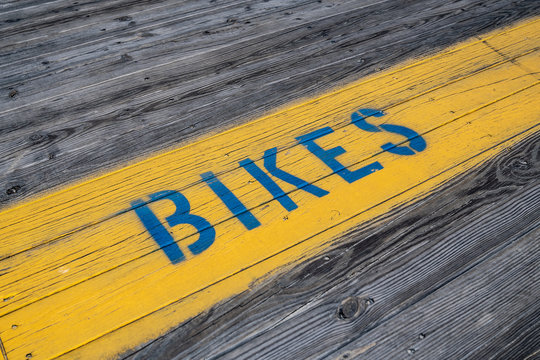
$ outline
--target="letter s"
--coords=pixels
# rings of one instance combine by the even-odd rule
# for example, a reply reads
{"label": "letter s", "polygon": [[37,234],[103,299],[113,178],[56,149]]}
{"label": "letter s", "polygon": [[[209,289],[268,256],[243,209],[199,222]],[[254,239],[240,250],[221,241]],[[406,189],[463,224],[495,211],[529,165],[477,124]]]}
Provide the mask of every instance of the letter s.
{"label": "letter s", "polygon": [[406,137],[409,143],[409,146],[399,146],[389,142],[381,146],[382,149],[391,153],[399,155],[413,155],[417,152],[423,151],[426,147],[426,143],[422,136],[415,131],[404,126],[388,124],[383,124],[376,126],[367,122],[365,118],[370,116],[381,117],[385,115],[384,113],[378,110],[370,109],[359,109],[358,112],[351,114],[351,119],[352,123],[362,130],[370,132],[380,132],[383,130],[389,132],[398,134]]}

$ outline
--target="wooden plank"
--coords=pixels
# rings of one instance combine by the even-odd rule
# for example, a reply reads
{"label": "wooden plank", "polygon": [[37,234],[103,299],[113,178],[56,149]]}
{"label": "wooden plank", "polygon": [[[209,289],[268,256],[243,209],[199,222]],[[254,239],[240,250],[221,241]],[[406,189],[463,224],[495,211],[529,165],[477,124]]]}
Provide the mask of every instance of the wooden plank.
{"label": "wooden plank", "polygon": [[[17,1],[17,7],[4,9],[0,15],[0,21],[3,25],[0,31],[8,46],[3,48],[1,54],[8,57],[8,60],[21,60],[21,58],[9,58],[15,54],[11,50],[23,50],[21,54],[24,59],[24,49],[30,47],[45,49],[52,49],[51,44],[60,45],[46,35],[55,35],[54,38],[61,38],[65,33],[75,29],[86,28],[86,33],[81,40],[88,36],[94,36],[100,32],[99,25],[104,23],[115,24],[107,21],[122,16],[126,17],[126,11],[139,14],[143,17],[146,12],[153,12],[159,16],[165,15],[160,12],[164,7],[168,7],[170,11],[174,11],[172,1],[155,1],[151,2],[142,0],[115,0],[109,1],[105,4],[100,1],[69,1],[32,2],[27,2]],[[198,7],[194,1],[183,1],[183,7],[186,12],[208,8],[208,4],[199,3]],[[128,25],[130,20],[120,18],[117,22],[124,22],[123,26]],[[40,39],[43,46],[39,46]],[[28,40],[24,43],[20,40]]]}
{"label": "wooden plank", "polygon": [[[310,357],[339,359],[370,358],[437,358],[482,359],[489,358],[524,359],[538,350],[538,278],[538,226],[540,222],[540,159],[539,155],[540,131],[471,171],[456,177],[425,199],[399,208],[342,236],[342,241],[284,274],[275,277],[187,321],[168,334],[125,354],[125,359],[166,358],[206,358],[243,359],[248,357],[293,359]],[[359,304],[357,313],[342,304]]]}
{"label": "wooden plank", "polygon": [[[371,343],[372,338],[377,344],[364,352],[363,356],[378,358],[393,358],[404,357],[408,354],[414,354],[415,358],[432,359],[441,355],[441,348],[445,349],[444,356],[448,358],[470,359],[491,358],[525,358],[538,350],[540,329],[537,319],[540,314],[538,303],[540,292],[537,285],[540,280],[540,272],[538,266],[540,259],[540,219],[537,219],[536,228],[510,243],[505,248],[424,298],[416,304],[404,310],[399,318],[393,318],[366,336],[359,342],[351,341],[347,346],[350,350],[341,349],[337,352],[328,356],[352,354]],[[449,327],[454,331],[446,331]],[[503,306],[506,311],[500,311]]]}
{"label": "wooden plank", "polygon": [[[97,83],[110,78],[103,71],[118,75],[131,73],[138,69],[160,65],[204,50],[222,48],[238,41],[240,28],[231,25],[241,20],[245,28],[240,39],[258,37],[276,29],[269,29],[271,21],[277,26],[287,24],[283,20],[291,17],[283,13],[293,9],[302,12],[316,20],[322,16],[326,17],[334,13],[321,11],[320,6],[303,2],[292,5],[282,2],[267,3],[245,10],[247,2],[227,2],[214,5],[193,1],[180,6],[171,1],[152,7],[127,7],[122,3],[114,11],[100,10],[96,19],[93,12],[91,21],[84,17],[77,23],[69,23],[69,28],[59,22],[45,28],[33,26],[34,34],[15,34],[4,41],[13,44],[1,54],[7,62],[0,66],[5,72],[5,84],[24,85],[25,97],[20,102],[28,102],[34,99],[35,89],[41,85],[51,89],[49,96],[60,93],[65,87],[51,87],[42,76],[49,73],[63,85],[76,78],[79,87],[85,84]],[[137,60],[119,62],[118,57],[126,54]],[[47,66],[36,66],[36,58],[47,61]],[[58,34],[43,42],[44,33]],[[256,26],[251,26],[251,19],[255,21],[261,17]],[[10,59],[18,66],[8,66]],[[20,84],[31,80],[31,84]]]}
{"label": "wooden plank", "polygon": [[[536,37],[539,21],[531,20],[504,32],[508,41],[521,44],[509,59],[477,39],[416,63],[409,63],[377,76],[212,137],[3,212],[1,218],[3,267],[2,288],[4,300],[0,322],[1,336],[9,356],[22,356],[30,351],[42,357],[75,356],[72,351],[82,352],[82,358],[110,356],[164,331],[216,302],[246,289],[252,281],[281,266],[312,254],[345,230],[412,199],[424,195],[460,172],[486,160],[492,152],[519,141],[538,126],[537,98],[539,81],[512,60],[538,57]],[[266,149],[279,148],[279,167],[319,187],[319,195],[292,180],[279,183],[286,192],[279,196],[264,189],[264,179],[235,164],[248,158],[258,161]],[[247,207],[241,211],[235,210],[227,191],[216,189],[209,180],[200,181],[201,174],[211,170]],[[160,191],[173,189],[181,193],[167,194],[182,211],[197,215],[182,219],[166,218],[172,227],[157,233],[161,220],[176,210]],[[451,70],[474,58],[481,70],[461,75],[440,69],[445,62]],[[159,242],[172,235],[181,248],[171,253],[171,246]],[[440,80],[419,86],[419,78],[431,78],[436,72]],[[348,151],[334,150],[332,156],[323,152],[340,144]],[[387,114],[357,108],[375,105]],[[400,91],[404,87],[414,89],[408,96]],[[362,122],[360,114],[379,127]],[[316,136],[316,143],[301,136]],[[109,345],[97,342],[106,336]],[[147,195],[158,195],[149,202]],[[497,38],[496,32],[485,39]]]}
{"label": "wooden plank", "polygon": [[[4,204],[82,177],[102,168],[118,167],[118,163],[187,141],[219,128],[244,122],[278,106],[307,95],[311,96],[342,82],[347,82],[389,66],[407,57],[422,55],[471,35],[480,33],[523,17],[538,14],[539,6],[537,1],[461,1],[445,4],[430,0],[401,3],[387,2],[348,12],[340,4],[321,3],[326,15],[324,19],[304,7],[286,11],[282,1],[270,2],[268,14],[250,18],[250,13],[258,10],[256,5],[245,11],[247,24],[230,23],[224,30],[223,25],[209,26],[206,45],[200,48],[200,31],[195,31],[180,44],[168,35],[159,36],[159,26],[154,32],[157,36],[141,38],[137,26],[148,26],[146,18],[136,19],[137,25],[132,29],[123,22],[114,21],[112,36],[127,37],[123,44],[109,44],[106,51],[92,51],[91,44],[82,45],[73,52],[68,48],[57,53],[54,58],[40,57],[43,51],[35,47],[36,57],[25,65],[7,66],[18,81],[3,83],[6,96],[0,99],[0,108],[4,109],[26,101],[27,94],[37,90],[42,97],[55,93],[56,85],[70,80],[73,86],[63,90],[69,93],[77,89],[82,81],[99,82],[99,77],[125,70],[144,69],[145,61],[163,61],[152,52],[174,59],[177,52],[166,53],[164,49],[180,49],[183,53],[204,50],[200,55],[180,62],[163,73],[136,73],[117,86],[82,92],[76,97],[66,95],[32,107],[32,111],[13,111],[0,119],[3,141],[0,145],[0,189],[0,201]],[[77,41],[88,32],[82,27],[69,41]],[[217,46],[237,37],[226,49],[216,50]],[[217,13],[204,19],[218,23]],[[217,120],[213,115],[214,108],[219,108],[221,116]],[[131,17],[137,17],[137,11],[126,7]],[[67,38],[60,38],[55,46],[62,47]],[[248,39],[247,35],[257,33],[267,35]],[[134,61],[119,61],[127,53]],[[94,33],[96,44],[100,43],[100,37]],[[267,28],[275,24],[273,33]],[[132,53],[140,48],[140,56]],[[62,35],[55,32],[53,40]],[[7,95],[17,90],[13,98]]]}

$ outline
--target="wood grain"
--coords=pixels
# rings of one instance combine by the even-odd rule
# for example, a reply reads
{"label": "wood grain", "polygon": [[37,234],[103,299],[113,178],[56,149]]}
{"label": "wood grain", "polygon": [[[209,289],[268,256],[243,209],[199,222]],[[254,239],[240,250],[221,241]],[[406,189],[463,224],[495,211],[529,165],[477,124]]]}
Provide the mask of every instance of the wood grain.
{"label": "wood grain", "polygon": [[164,358],[171,359],[206,358],[242,359],[256,357],[261,359],[334,358],[344,359],[365,358],[486,359],[490,358],[521,359],[537,352],[539,333],[538,321],[540,292],[537,285],[540,277],[538,263],[540,256],[538,242],[540,219],[540,132],[472,171],[456,178],[422,201],[396,210],[343,236],[339,245],[300,265],[293,270],[231,299],[184,323],[172,332],[125,355],[125,359]]}
{"label": "wood grain", "polygon": [[[80,10],[65,2],[50,2],[42,9],[31,2],[10,5],[1,29],[4,72],[0,86],[5,94],[0,100],[0,133],[4,137],[0,147],[1,188],[0,203],[7,204],[95,172],[96,168],[104,170],[138,157],[250,119],[285,103],[320,92],[392,65],[406,58],[425,54],[462,39],[537,13],[540,7],[536,1],[460,1],[444,4],[437,1],[377,2],[359,4],[351,1],[295,2],[276,1],[265,2],[221,2],[209,4],[197,1],[186,2],[187,10],[183,12],[171,2],[157,2],[147,7],[136,1],[92,2],[81,2]],[[161,21],[150,15],[166,12]],[[219,109],[219,118],[214,117],[215,109]]]}
{"label": "wood grain", "polygon": [[540,230],[538,221],[535,228],[516,238],[495,254],[487,253],[482,262],[471,269],[467,269],[460,275],[408,308],[367,334],[355,337],[339,350],[331,351],[320,357],[345,359],[352,358],[361,350],[362,355],[371,358],[409,358],[430,359],[442,357],[456,359],[515,359],[524,358],[537,350],[540,344],[537,338],[540,330],[537,321],[540,311],[537,303],[539,294],[537,287],[540,276],[538,265],[540,258],[539,246]]}
{"label": "wood grain", "polygon": [[[540,14],[540,2],[532,0],[410,0],[321,0],[317,1],[149,0],[4,0],[0,7],[0,207],[9,208],[0,214],[0,345],[4,358],[91,358],[120,355],[123,359],[216,358],[296,359],[301,358],[447,359],[534,358],[540,350],[539,302],[540,138],[537,99],[539,33],[532,28],[522,34],[500,31],[499,37],[487,33]],[[269,206],[267,196],[238,166],[238,161],[250,155],[258,162],[268,143],[280,148],[280,165],[338,189],[337,176],[304,166],[309,153],[299,153],[293,136],[327,125],[339,131],[324,145],[358,149],[354,167],[368,160],[373,149],[341,123],[360,99],[387,112],[386,118],[418,129],[438,156],[406,166],[384,153],[374,155],[389,170],[404,177],[368,182],[374,188],[412,186],[405,191],[372,206],[340,187],[338,201],[315,204],[305,196],[286,188],[295,201],[321,217],[296,224],[282,208]],[[253,235],[242,255],[244,267],[237,271],[226,261],[212,261],[210,266],[173,267],[127,207],[130,201],[164,187],[186,191],[195,211],[213,219],[229,240],[216,249],[219,256],[235,255],[234,241],[245,235],[219,201],[204,194],[199,174],[214,169],[266,224],[287,223],[270,229],[271,236]],[[195,151],[170,157],[170,150],[219,134],[266,114],[277,116],[272,125]],[[308,126],[301,121],[308,111],[287,112],[280,121],[275,108],[296,103],[365,78],[357,94],[325,96]],[[325,212],[340,202],[345,208],[335,216],[354,215],[356,228],[335,225]],[[474,46],[457,45],[458,60],[430,54],[471,37]],[[177,228],[170,231],[184,246],[199,235]],[[170,161],[137,168],[138,161],[156,153]],[[303,237],[318,226],[334,238]],[[412,183],[413,176],[438,169],[442,174]],[[279,234],[300,242],[282,251]],[[115,177],[100,176],[98,182],[80,180],[117,169]],[[51,192],[78,181],[78,188]],[[400,63],[402,71],[381,71]],[[445,142],[452,150],[432,147]]]}
{"label": "wood grain", "polygon": [[[0,334],[9,357],[21,357],[30,352],[36,358],[108,358],[161,334],[218,302],[247,289],[253,280],[320,251],[346,230],[426,193],[535,131],[539,127],[536,100],[539,83],[535,75],[539,19],[522,22],[505,30],[493,32],[430,56],[362,80],[335,91],[230,130],[59,191],[0,213],[0,229],[2,261]],[[287,182],[283,186],[295,208],[287,208],[262,186],[263,181],[240,165],[249,157],[261,164],[263,154],[272,147],[279,155],[279,167],[329,191],[322,198]],[[244,203],[258,224],[250,228],[201,175],[212,170]],[[338,168],[327,161],[303,137],[326,131],[316,144],[324,152],[340,150]],[[152,234],[159,227],[183,255],[174,259],[166,255],[165,245]],[[205,229],[185,217],[172,224],[170,219],[187,211],[206,221]],[[203,230],[212,229],[210,242],[200,252],[191,247],[203,237]],[[377,169],[352,180],[346,176],[369,164],[379,164]],[[163,190],[181,191],[175,199],[185,196],[184,205],[163,196]],[[351,120],[360,113],[369,118],[370,127]],[[156,219],[150,227],[140,213],[142,207]],[[366,106],[384,110],[369,115],[358,109]],[[383,146],[390,141],[409,153],[395,152],[398,148]],[[422,138],[422,147],[412,146]]]}
{"label": "wood grain", "polygon": [[[537,31],[533,23],[522,31],[513,32],[509,39],[504,32],[488,39],[489,43],[501,48],[512,57],[512,61],[502,57],[483,42],[473,41],[470,46],[464,46],[425,62],[396,71],[390,76],[376,76],[346,92],[336,93],[310,107],[314,118],[306,119],[304,111],[306,107],[275,115],[276,119],[264,125],[264,131],[254,129],[236,133],[236,144],[232,144],[225,135],[203,145],[200,151],[170,158],[169,163],[165,164],[158,160],[163,168],[157,174],[155,168],[142,165],[95,182],[83,183],[78,189],[56,197],[53,205],[44,197],[28,211],[23,207],[15,209],[3,217],[4,240],[0,249],[0,257],[7,257],[62,237],[79,229],[101,222],[115,214],[124,211],[134,192],[139,194],[143,189],[135,190],[140,179],[144,179],[145,192],[168,187],[185,189],[202,185],[199,174],[207,171],[210,163],[215,173],[220,176],[233,170],[242,172],[237,163],[248,156],[255,160],[261,159],[265,148],[280,145],[280,153],[298,145],[292,134],[302,134],[326,126],[332,126],[337,129],[348,125],[350,113],[359,105],[357,101],[382,109],[409,113],[409,126],[417,127],[418,131],[425,132],[465,114],[498,98],[504,97],[535,81],[526,71],[515,68],[514,63],[519,65],[529,57],[535,58],[535,54],[519,56],[534,49],[536,43],[530,39]],[[412,104],[423,104],[425,110],[438,112],[432,121],[426,121],[409,112]],[[366,147],[359,150],[357,161],[369,157],[375,149]],[[300,158],[285,157],[279,164],[293,166]],[[425,100],[442,98],[431,105],[425,105]],[[203,150],[208,158],[201,162],[200,154]],[[441,112],[438,107],[448,108],[448,112]],[[308,177],[315,179],[323,175],[315,174]],[[505,86],[497,86],[499,81],[505,81]],[[492,86],[492,90],[486,92],[485,86]],[[505,41],[496,40],[501,36],[505,36]],[[73,198],[78,199],[78,204],[73,204]],[[448,90],[438,89],[446,85]],[[354,143],[351,137],[347,142]],[[225,144],[232,149],[225,149]],[[49,226],[53,221],[56,226]],[[399,121],[407,121],[402,117]]]}

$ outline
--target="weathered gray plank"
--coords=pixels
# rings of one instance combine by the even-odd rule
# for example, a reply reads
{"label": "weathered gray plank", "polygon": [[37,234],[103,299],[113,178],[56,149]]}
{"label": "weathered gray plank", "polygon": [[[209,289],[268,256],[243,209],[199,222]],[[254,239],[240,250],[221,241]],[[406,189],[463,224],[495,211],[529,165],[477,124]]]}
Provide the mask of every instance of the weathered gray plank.
{"label": "weathered gray plank", "polygon": [[[53,24],[46,28],[32,27],[32,34],[25,33],[12,35],[0,33],[6,37],[2,40],[10,45],[3,48],[0,53],[5,59],[6,83],[14,83],[29,79],[44,73],[54,73],[65,68],[67,63],[73,69],[79,63],[89,62],[89,60],[119,55],[141,47],[158,45],[164,41],[174,48],[167,47],[161,51],[166,53],[160,54],[155,48],[152,57],[155,62],[161,55],[170,56],[178,49],[183,56],[187,44],[181,44],[185,38],[208,42],[208,36],[202,37],[203,31],[214,28],[214,33],[237,36],[239,25],[231,26],[237,22],[262,15],[267,19],[271,13],[277,11],[284,11],[292,7],[301,9],[305,2],[294,5],[286,4],[276,5],[275,1],[264,6],[254,6],[246,11],[246,2],[232,2],[210,5],[204,2],[189,2],[180,6],[175,2],[164,2],[156,6],[139,9],[133,6],[120,6],[114,11],[101,12],[97,14],[92,13],[92,22],[85,17],[78,23],[69,22],[69,28],[61,24]],[[48,61],[47,66],[36,67],[36,57]],[[316,7],[308,3],[309,7]]]}
{"label": "weathered gray plank", "polygon": [[538,350],[539,328],[536,319],[540,310],[538,279],[538,228],[540,221],[540,132],[474,170],[455,179],[418,203],[401,208],[343,236],[340,245],[280,276],[229,300],[186,322],[165,336],[146,345],[126,357],[130,359],[155,358],[275,358],[286,359],[330,357],[353,358],[362,353],[369,358],[408,358],[412,356],[427,358],[523,358]]}
{"label": "weathered gray plank", "polygon": [[[276,19],[281,19],[280,27],[253,38],[242,38],[244,27],[238,28],[237,41],[222,49],[216,49],[215,44],[194,56],[169,66],[163,66],[99,85],[93,82],[100,73],[110,74],[133,65],[142,59],[119,56],[113,65],[93,68],[94,62],[89,64],[87,76],[75,76],[72,83],[67,74],[53,72],[45,83],[37,81],[50,73],[41,73],[23,86],[31,86],[35,79],[34,95],[44,96],[56,91],[55,82],[68,81],[63,95],[29,106],[17,107],[17,102],[23,103],[27,91],[22,87],[6,88],[3,103],[8,105],[6,112],[0,116],[0,129],[3,139],[0,149],[1,188],[0,203],[5,204],[112,166],[215,130],[244,121],[299,97],[311,95],[391,65],[405,58],[421,55],[459,40],[537,13],[540,7],[536,1],[459,1],[449,4],[431,0],[403,2],[385,2],[353,11],[342,11],[338,5],[325,8],[329,13],[309,22],[311,11],[304,18],[301,11],[287,15],[271,12],[267,19],[262,15],[250,24],[253,33]],[[155,48],[151,46],[140,50],[147,61],[160,61],[148,57]],[[224,40],[221,33],[211,34],[224,26],[208,28],[210,35]],[[77,91],[78,80],[91,87]],[[192,46],[197,46],[193,39],[202,37],[198,31],[192,34]],[[166,41],[158,46],[175,46]],[[70,58],[61,65],[68,69]],[[333,5],[324,0],[319,6]]]}
{"label": "weathered gray plank", "polygon": [[[66,6],[72,2],[64,0],[6,0],[5,0],[0,4],[0,9],[2,9],[2,15],[12,14],[18,11],[22,11],[31,12],[33,8],[40,7],[41,9],[48,8],[52,8],[60,6]],[[13,23],[13,21],[7,21],[3,21],[8,24]],[[4,18],[8,19],[9,17]]]}
{"label": "weathered gray plank", "polygon": [[[102,88],[123,86],[125,82],[114,81],[117,77],[128,76],[128,81],[134,78],[133,73],[143,70],[151,70],[158,73],[176,73],[178,65],[185,65],[187,58],[218,50],[244,46],[255,39],[269,38],[268,34],[282,33],[302,27],[306,21],[290,24],[291,6],[284,5],[279,6],[256,7],[246,11],[243,3],[202,11],[185,13],[183,8],[155,10],[158,21],[153,20],[150,28],[144,23],[139,27],[134,20],[139,18],[140,12],[121,21],[113,17],[121,14],[109,15],[100,26],[93,28],[100,36],[94,36],[87,40],[87,28],[68,36],[54,36],[54,44],[45,44],[49,48],[61,45],[62,51],[53,56],[49,53],[41,55],[48,63],[40,69],[35,69],[36,59],[16,61],[8,67],[13,71],[7,70],[5,76],[7,86],[17,87],[24,96],[19,97],[14,101],[5,101],[5,112],[26,105],[31,105],[37,101],[65,94],[67,90],[72,90],[93,85]],[[360,5],[349,0],[330,13],[329,8],[317,6],[311,3],[294,5],[294,10],[303,12],[310,22],[315,22],[323,17],[358,8],[365,8],[372,2],[381,1],[375,0]],[[105,38],[99,28],[111,24],[125,23]],[[247,12],[256,24],[248,23],[236,24],[242,17],[237,16]],[[6,55],[6,62],[12,57],[24,56],[25,49],[18,49]],[[265,52],[279,54],[279,49],[270,48]],[[30,47],[28,51],[34,54],[40,51],[34,47]],[[49,90],[44,98],[41,88]],[[281,28],[288,25],[293,25],[293,29]],[[51,74],[53,82],[44,74]],[[103,81],[107,81],[107,86],[100,86]],[[125,24],[126,20],[134,25]],[[236,58],[241,58],[240,54],[236,54]],[[161,19],[165,13],[167,18]]]}
{"label": "weathered gray plank", "polygon": [[347,346],[323,356],[330,359],[346,359],[360,356],[371,359],[438,359],[522,359],[540,349],[540,325],[538,321],[540,313],[538,284],[540,280],[540,269],[538,265],[540,258],[540,227],[536,228],[469,271],[465,272],[428,296],[367,334],[352,339]]}
{"label": "weathered gray plank", "polygon": [[[35,36],[46,35],[42,37],[47,42],[48,35],[61,36],[61,32],[71,27],[75,28],[109,18],[110,16],[126,10],[139,11],[157,9],[165,4],[172,5],[171,1],[123,0],[112,0],[105,3],[99,0],[83,1],[17,2],[14,6],[3,9],[0,15],[0,32],[5,38],[6,44],[10,44],[16,47],[24,47],[39,43],[33,40]],[[31,35],[29,44],[13,44],[12,40],[19,39],[15,36]],[[184,5],[189,8],[190,4],[186,1]]]}

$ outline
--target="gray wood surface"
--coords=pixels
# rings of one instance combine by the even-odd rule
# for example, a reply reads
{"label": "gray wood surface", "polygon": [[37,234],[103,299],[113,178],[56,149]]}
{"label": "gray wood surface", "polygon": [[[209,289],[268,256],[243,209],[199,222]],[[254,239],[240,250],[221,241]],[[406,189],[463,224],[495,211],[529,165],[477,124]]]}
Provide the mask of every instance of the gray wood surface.
{"label": "gray wood surface", "polygon": [[338,246],[251,290],[243,293],[186,322],[170,333],[125,356],[130,360],[151,358],[200,359],[295,359],[314,358],[343,359],[361,358],[372,359],[518,359],[533,358],[540,348],[540,286],[540,247],[540,132],[474,170],[453,180],[424,200],[396,210],[343,236]]}
{"label": "gray wood surface", "polygon": [[251,119],[286,103],[321,92],[415,56],[425,55],[455,42],[539,13],[540,3],[534,0],[458,1],[423,0],[407,1],[374,0],[268,1],[169,1],[115,0],[111,1],[39,1],[3,2],[0,17],[0,134],[0,205],[5,205],[101,171],[120,166],[138,158]]}
{"label": "gray wood surface", "polygon": [[[536,0],[322,0],[318,1],[148,0],[2,0],[0,8],[0,207],[5,207],[39,193],[127,163],[247,121],[287,103],[311,96],[412,58],[425,55],[465,39],[540,14],[540,2]],[[540,133],[471,172],[458,177],[424,200],[396,210],[346,234],[333,248],[283,274],[226,301],[184,323],[170,333],[125,353],[126,359],[213,358],[242,359],[364,358],[371,359],[538,359],[540,352],[539,230],[540,218]]]}

